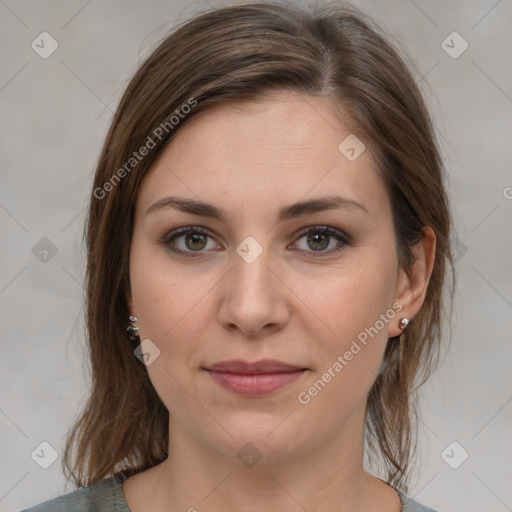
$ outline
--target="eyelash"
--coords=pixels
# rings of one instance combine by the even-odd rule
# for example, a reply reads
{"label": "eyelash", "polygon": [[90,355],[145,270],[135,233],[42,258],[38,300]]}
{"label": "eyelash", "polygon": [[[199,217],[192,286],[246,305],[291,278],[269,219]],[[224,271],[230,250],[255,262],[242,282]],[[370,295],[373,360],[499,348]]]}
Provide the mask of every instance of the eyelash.
{"label": "eyelash", "polygon": [[[340,231],[326,226],[313,226],[302,229],[297,238],[298,240],[309,234],[320,234],[329,236],[337,239],[340,243],[337,247],[328,251],[310,251],[298,250],[309,255],[307,257],[315,258],[319,258],[338,253],[343,250],[345,246],[350,245],[349,237]],[[164,236],[159,242],[167,247],[172,252],[187,257],[196,258],[203,257],[204,250],[200,251],[183,251],[180,249],[176,249],[171,246],[171,242],[184,235],[192,233],[214,238],[210,232],[199,226],[187,226],[173,231]]]}

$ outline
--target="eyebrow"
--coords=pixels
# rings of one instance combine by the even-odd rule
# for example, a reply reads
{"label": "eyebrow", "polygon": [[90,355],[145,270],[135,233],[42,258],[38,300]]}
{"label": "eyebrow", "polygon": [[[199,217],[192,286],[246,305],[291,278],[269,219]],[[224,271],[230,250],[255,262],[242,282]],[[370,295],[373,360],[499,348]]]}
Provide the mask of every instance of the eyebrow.
{"label": "eyebrow", "polygon": [[[322,211],[342,208],[348,210],[352,210],[356,209],[370,215],[366,207],[354,200],[337,196],[328,196],[295,203],[281,208],[277,214],[278,222]],[[199,200],[186,199],[174,196],[170,196],[159,199],[148,208],[146,214],[170,207],[190,214],[217,219],[226,222],[227,216],[226,210]]]}

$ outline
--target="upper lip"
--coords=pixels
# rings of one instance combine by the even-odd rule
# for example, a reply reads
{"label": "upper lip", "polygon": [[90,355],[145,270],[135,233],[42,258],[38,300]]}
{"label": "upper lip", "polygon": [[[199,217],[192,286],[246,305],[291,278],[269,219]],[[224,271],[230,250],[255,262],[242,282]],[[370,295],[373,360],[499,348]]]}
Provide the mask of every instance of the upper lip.
{"label": "upper lip", "polygon": [[280,373],[297,371],[307,369],[299,366],[286,363],[282,361],[270,359],[264,359],[253,362],[249,362],[238,359],[233,360],[228,360],[216,363],[205,368],[208,370],[216,372],[240,374],[257,374]]}

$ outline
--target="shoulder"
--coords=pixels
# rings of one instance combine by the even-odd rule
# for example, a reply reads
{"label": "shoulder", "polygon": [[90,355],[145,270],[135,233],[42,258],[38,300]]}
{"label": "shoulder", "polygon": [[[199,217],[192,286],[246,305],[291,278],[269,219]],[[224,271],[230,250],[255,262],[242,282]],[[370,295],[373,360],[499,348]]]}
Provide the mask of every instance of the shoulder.
{"label": "shoulder", "polygon": [[402,502],[402,512],[436,512],[435,510],[427,507],[421,504],[406,496],[401,492],[397,490],[398,493]]}
{"label": "shoulder", "polygon": [[87,487],[81,488],[69,493],[27,509],[20,512],[125,512],[130,512],[126,504],[119,481],[114,474],[114,476],[99,481]]}

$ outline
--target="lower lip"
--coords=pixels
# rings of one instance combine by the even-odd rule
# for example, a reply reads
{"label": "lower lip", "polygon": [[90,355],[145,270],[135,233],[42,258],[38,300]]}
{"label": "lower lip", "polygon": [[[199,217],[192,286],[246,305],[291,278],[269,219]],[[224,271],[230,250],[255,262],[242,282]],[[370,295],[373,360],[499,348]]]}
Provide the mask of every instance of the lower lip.
{"label": "lower lip", "polygon": [[223,387],[239,395],[250,395],[255,396],[267,394],[282,388],[301,377],[306,370],[299,371],[264,374],[254,374],[248,375],[208,371],[215,381]]}

